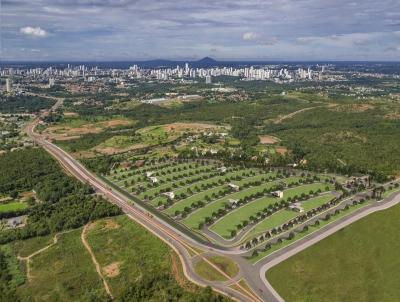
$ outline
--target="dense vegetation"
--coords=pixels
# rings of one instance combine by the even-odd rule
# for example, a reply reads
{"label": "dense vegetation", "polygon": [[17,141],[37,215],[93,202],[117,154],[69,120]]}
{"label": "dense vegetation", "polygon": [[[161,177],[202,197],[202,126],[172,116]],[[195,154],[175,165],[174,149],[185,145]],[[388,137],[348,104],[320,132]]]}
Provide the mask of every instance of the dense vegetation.
{"label": "dense vegetation", "polygon": [[121,213],[118,208],[100,198],[91,196],[92,191],[88,186],[84,185],[73,178],[65,175],[61,170],[59,166],[46,152],[40,149],[33,148],[6,153],[0,157],[0,168],[3,173],[0,176],[0,193],[5,194],[13,194],[33,189],[36,193],[37,198],[42,201],[27,210],[29,217],[28,223],[24,228],[5,231],[0,234],[0,242],[4,243],[17,239],[21,239],[45,235],[65,229],[74,228],[81,226],[92,220],[102,217],[115,215]]}
{"label": "dense vegetation", "polygon": [[34,96],[20,95],[22,96],[8,96],[0,97],[0,113],[32,113],[40,111],[40,110],[49,108],[54,105],[55,101],[50,99]]}
{"label": "dense vegetation", "polygon": [[400,130],[400,121],[382,118],[387,113],[380,109],[371,109],[363,112],[339,111],[323,108],[317,108],[298,115],[280,124],[271,124],[265,129],[284,140],[286,145],[293,151],[294,157],[298,159],[307,158],[310,169],[319,170],[329,170],[347,174],[359,172],[370,173],[379,181],[384,181],[384,176],[400,174],[400,154],[394,151],[400,148],[399,134]]}
{"label": "dense vegetation", "polygon": [[142,301],[154,301],[185,302],[215,302],[230,301],[224,297],[213,294],[211,288],[202,289],[198,289],[195,294],[185,291],[180,287],[169,273],[161,273],[156,276],[144,276],[135,284],[130,286],[124,291],[120,300],[121,302]]}

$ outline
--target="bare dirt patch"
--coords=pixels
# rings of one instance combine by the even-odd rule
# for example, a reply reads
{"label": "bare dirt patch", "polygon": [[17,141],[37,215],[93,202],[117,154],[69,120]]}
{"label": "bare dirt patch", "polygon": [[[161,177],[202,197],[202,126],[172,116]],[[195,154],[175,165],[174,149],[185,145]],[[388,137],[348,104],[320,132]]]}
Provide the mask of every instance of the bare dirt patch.
{"label": "bare dirt patch", "polygon": [[259,135],[260,142],[261,144],[265,144],[269,145],[270,144],[274,144],[280,141],[277,137],[266,135],[261,135],[260,137]]}
{"label": "bare dirt patch", "polygon": [[69,117],[77,117],[79,114],[75,112],[64,112],[64,116]]}
{"label": "bare dirt patch", "polygon": [[286,149],[288,148],[284,147],[280,146],[281,147],[276,147],[275,150],[276,152],[282,155],[286,154],[288,150]]}
{"label": "bare dirt patch", "polygon": [[120,265],[123,263],[121,262],[114,262],[102,268],[103,272],[104,273],[106,277],[111,278],[117,277],[120,273]]}

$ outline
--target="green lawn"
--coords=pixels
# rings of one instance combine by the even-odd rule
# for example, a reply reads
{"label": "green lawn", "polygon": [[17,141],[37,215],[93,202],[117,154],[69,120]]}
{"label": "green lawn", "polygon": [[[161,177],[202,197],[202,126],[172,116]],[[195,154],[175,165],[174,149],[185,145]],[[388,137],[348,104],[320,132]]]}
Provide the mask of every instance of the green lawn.
{"label": "green lawn", "polygon": [[[196,273],[202,277],[207,280],[216,281],[223,281],[227,279],[223,274],[218,271],[203,259],[196,263],[195,268]],[[236,263],[229,259],[225,257],[219,256],[208,256],[207,259],[227,275],[232,278],[236,276],[239,272],[239,268]]]}
{"label": "green lawn", "polygon": [[[260,211],[272,204],[280,200],[279,199],[270,197],[263,197],[265,198],[258,199],[243,206],[229,213],[213,225],[210,229],[214,232],[225,238],[231,238],[231,231],[236,229],[236,225],[240,223],[244,220],[248,220],[250,216],[255,215]],[[306,211],[310,209],[314,208],[328,201],[334,197],[331,193],[326,195],[320,196],[311,199],[303,203],[303,207],[307,208]],[[292,197],[300,192],[300,195],[303,191],[309,193],[310,187],[324,190],[326,185],[318,184],[313,184],[311,185],[306,185],[298,187],[303,189],[301,190],[296,188],[290,189],[284,191],[284,197]],[[311,186],[316,185],[318,186]]]}
{"label": "green lawn", "polygon": [[329,194],[326,194],[309,199],[303,202],[302,201],[302,206],[305,212],[318,207],[326,203],[335,198],[335,196],[331,193],[327,193]]}
{"label": "green lawn", "polygon": [[347,227],[271,269],[267,274],[269,281],[286,301],[316,301],[320,302],[329,301],[381,301],[386,302],[398,301],[400,294],[400,260],[398,253],[400,246],[400,242],[397,238],[400,225],[400,204],[387,210],[373,214]]}
{"label": "green lawn", "polygon": [[246,237],[250,237],[261,232],[263,232],[271,229],[275,227],[277,227],[299,215],[299,213],[294,211],[290,210],[283,209],[275,213],[263,220],[259,223],[250,231]]}
{"label": "green lawn", "polygon": [[12,202],[5,204],[0,204],[0,213],[3,212],[10,212],[27,208],[28,206],[26,203],[22,202],[21,202],[15,201],[17,202]]}
{"label": "green lawn", "polygon": [[[309,226],[307,231],[297,232],[296,231],[294,239],[290,240],[284,240],[280,243],[273,244],[271,248],[265,251],[260,251],[256,257],[252,257],[248,260],[252,263],[254,263],[272,253],[308,235],[318,230],[340,218],[348,215],[358,209],[368,205],[367,202],[363,204],[351,205],[349,209],[340,211],[342,212],[332,215],[332,219],[328,220],[320,220],[319,225],[313,225]],[[263,247],[269,241],[265,241],[258,247]],[[291,232],[287,231],[286,233]]]}
{"label": "green lawn", "polygon": [[200,222],[204,221],[205,217],[211,217],[212,213],[217,211],[221,208],[224,208],[225,203],[230,199],[239,199],[254,193],[262,190],[265,188],[269,189],[278,183],[283,181],[287,183],[291,182],[298,181],[299,177],[288,177],[290,178],[265,183],[260,186],[252,187],[246,189],[226,196],[216,201],[211,203],[200,209],[194,212],[186,218],[183,222],[189,227],[193,228],[197,228]]}
{"label": "green lawn", "polygon": [[[204,201],[207,194],[210,198],[213,193],[217,193],[221,190],[226,187],[226,183],[222,185],[218,186],[208,190],[197,193],[185,199],[178,201],[165,211],[168,215],[174,215],[176,210],[182,211],[186,206],[190,207],[192,203],[197,202],[202,200]],[[200,188],[202,183],[208,183],[216,181],[220,179],[224,180],[226,177],[230,177],[240,175],[244,172],[248,173],[253,169],[244,169],[246,170],[235,171],[227,173],[223,176],[219,176],[214,178],[193,184],[189,187],[193,189],[196,185]],[[261,179],[262,177],[266,177],[273,176],[273,174],[257,174],[254,176],[246,177],[239,181],[233,181],[231,182],[240,185],[247,182]]]}

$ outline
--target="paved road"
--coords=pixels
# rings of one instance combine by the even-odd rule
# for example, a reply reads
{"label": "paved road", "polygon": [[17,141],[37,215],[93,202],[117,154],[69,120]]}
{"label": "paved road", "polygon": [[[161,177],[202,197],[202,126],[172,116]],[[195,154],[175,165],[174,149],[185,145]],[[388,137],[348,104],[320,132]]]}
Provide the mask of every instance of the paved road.
{"label": "paved road", "polygon": [[260,272],[260,277],[266,285],[270,291],[274,293],[276,301],[284,301],[271,285],[266,278],[265,275],[267,271],[281,262],[298,253],[349,225],[375,212],[382,211],[400,203],[400,193],[395,193],[388,198],[381,202],[372,204],[366,208],[362,208],[350,215],[337,220],[332,223],[327,227],[313,233],[304,240],[299,240],[292,245],[280,250],[276,253],[265,258],[256,265]]}
{"label": "paved road", "polygon": [[[190,280],[202,286],[209,285],[218,291],[241,301],[284,301],[265,278],[265,272],[270,268],[291,256],[319,241],[349,224],[371,213],[387,208],[396,204],[400,201],[400,193],[393,197],[373,206],[361,209],[337,221],[281,250],[265,258],[253,266],[242,256],[248,252],[235,249],[228,249],[210,244],[201,243],[174,228],[163,220],[156,217],[150,217],[146,211],[137,204],[133,205],[131,200],[126,196],[118,191],[114,190],[89,171],[65,151],[50,142],[46,141],[42,136],[34,132],[39,120],[35,121],[27,127],[27,132],[30,137],[60,162],[62,166],[78,179],[91,185],[99,193],[121,208],[129,217],[142,225],[172,247],[179,256],[182,262],[185,275]],[[198,277],[194,271],[194,263],[200,259],[208,261],[203,253],[199,253],[197,249],[201,249],[208,254],[224,255],[237,263],[240,269],[239,275],[234,278],[226,276],[228,282],[209,282]],[[247,290],[236,283],[241,278],[245,278],[253,292]],[[231,289],[228,284],[237,284],[246,295],[240,293]],[[55,109],[63,103],[61,99],[56,102]]]}
{"label": "paved road", "polygon": [[[67,153],[55,145],[47,141],[42,137],[34,132],[36,126],[38,122],[37,120],[27,127],[27,134],[34,139],[37,144],[41,146],[61,163],[62,166],[78,179],[93,186],[96,192],[100,193],[117,205],[130,217],[171,246],[179,255],[183,264],[185,274],[189,279],[198,284],[203,286],[210,285],[216,290],[240,301],[265,301],[265,298],[260,298],[242,287],[241,290],[247,292],[247,296],[233,290],[225,284],[209,282],[201,279],[195,274],[191,256],[188,251],[196,252],[193,247],[212,253],[229,257],[240,257],[235,255],[230,256],[229,252],[198,243],[186,235],[174,229],[163,221],[151,217],[136,205],[132,205],[131,201],[122,194],[117,191],[113,190],[96,177],[72,157]],[[227,276],[228,281],[234,283],[236,281]],[[209,261],[202,255],[197,255],[205,261]],[[224,274],[221,270],[220,273]]]}

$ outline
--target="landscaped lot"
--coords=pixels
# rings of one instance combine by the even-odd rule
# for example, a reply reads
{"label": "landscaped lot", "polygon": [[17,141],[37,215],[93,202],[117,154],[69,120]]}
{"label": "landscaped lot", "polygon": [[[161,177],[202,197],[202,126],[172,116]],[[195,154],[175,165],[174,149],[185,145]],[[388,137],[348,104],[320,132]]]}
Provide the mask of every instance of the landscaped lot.
{"label": "landscaped lot", "polygon": [[[195,231],[203,232],[205,227],[221,237],[227,239],[233,238],[241,232],[245,232],[245,239],[263,232],[276,228],[301,215],[298,211],[288,209],[289,205],[296,201],[301,203],[304,212],[316,209],[327,203],[335,197],[330,191],[334,189],[332,176],[309,174],[300,171],[281,169],[263,169],[254,167],[226,166],[221,162],[208,160],[167,160],[159,161],[155,160],[137,168],[132,164],[114,168],[108,177],[109,180],[129,193],[134,195],[176,220]],[[284,195],[279,197],[274,196],[276,190]]]}

